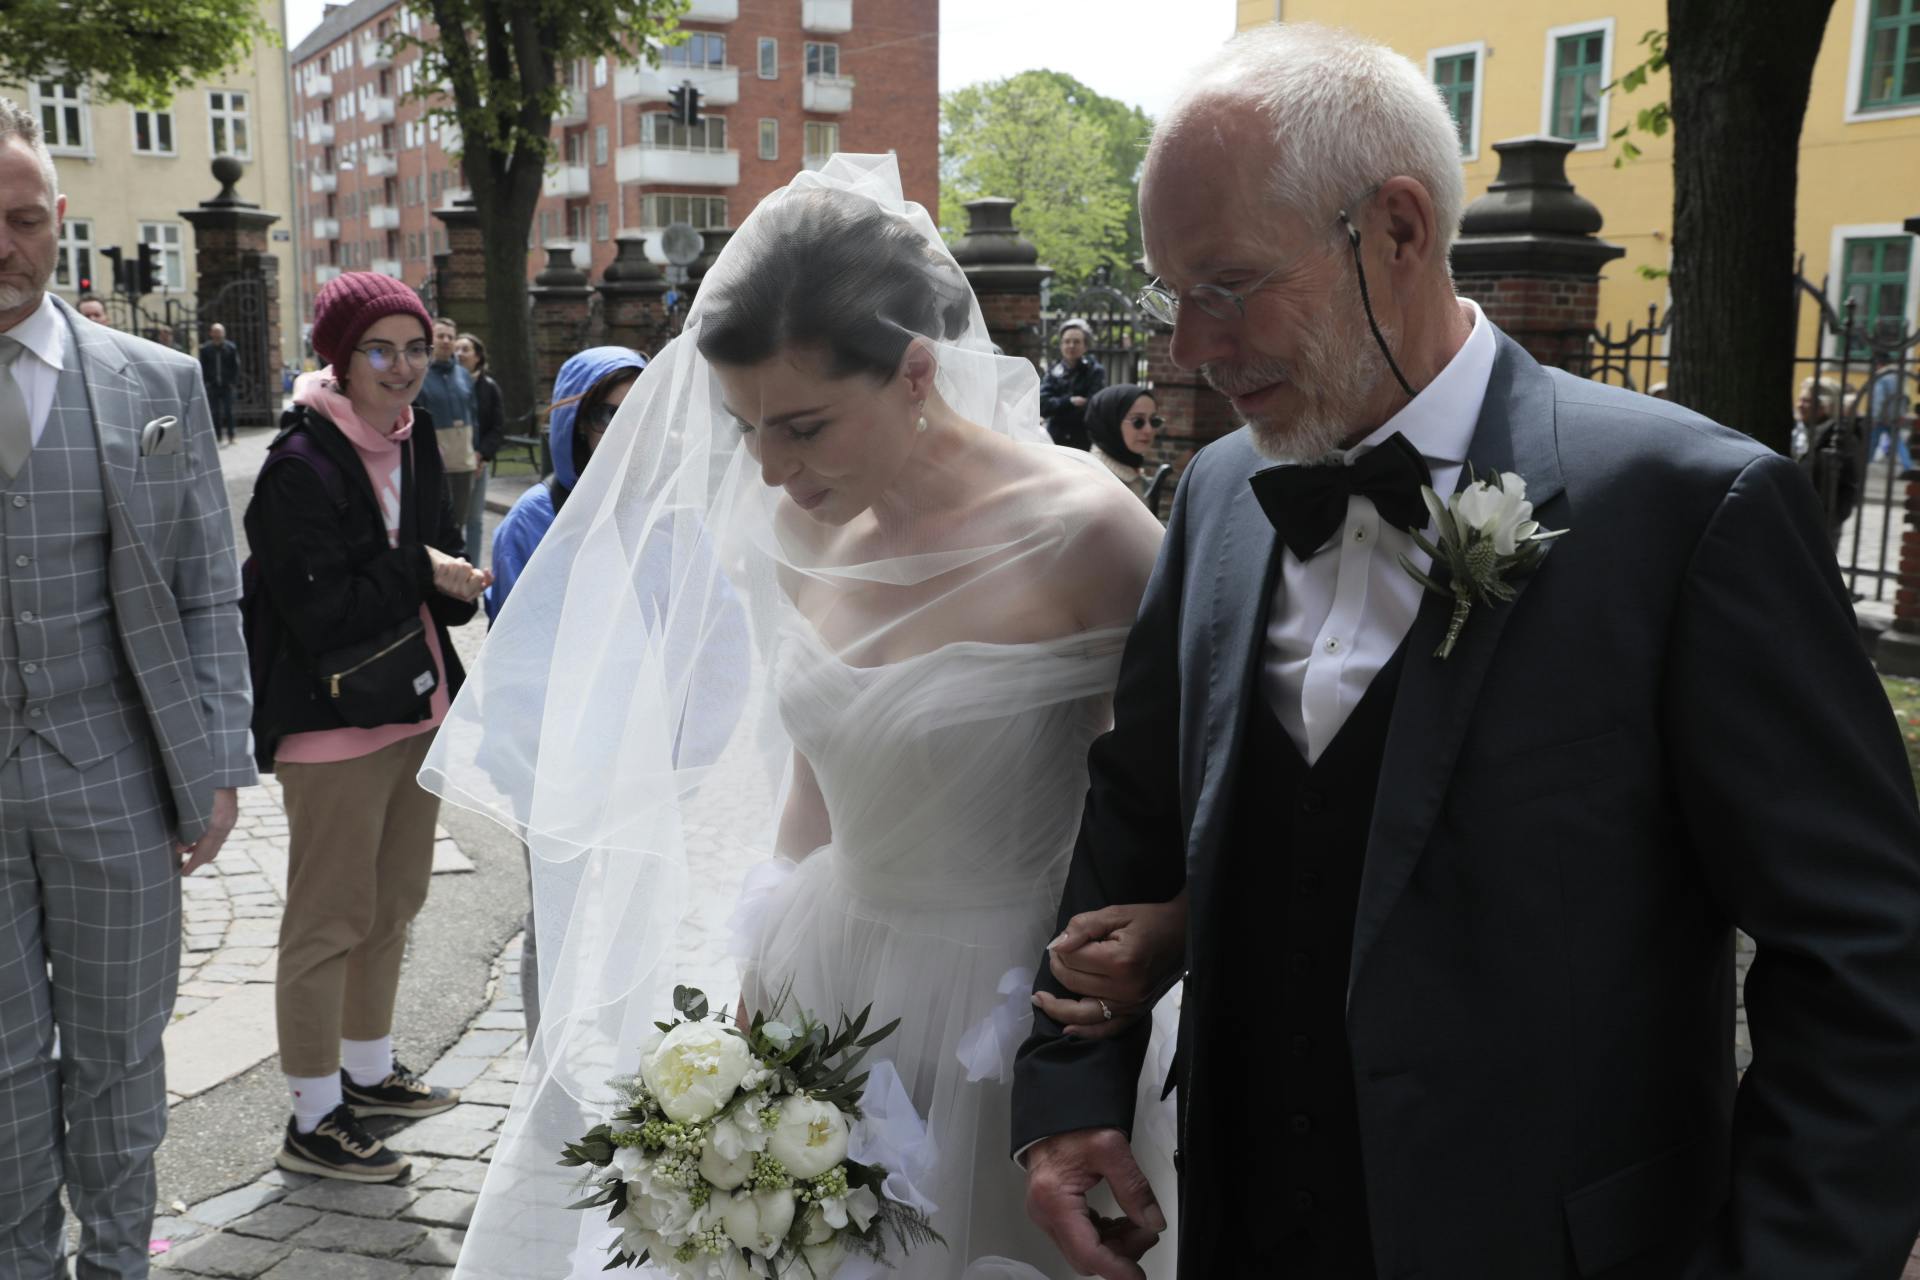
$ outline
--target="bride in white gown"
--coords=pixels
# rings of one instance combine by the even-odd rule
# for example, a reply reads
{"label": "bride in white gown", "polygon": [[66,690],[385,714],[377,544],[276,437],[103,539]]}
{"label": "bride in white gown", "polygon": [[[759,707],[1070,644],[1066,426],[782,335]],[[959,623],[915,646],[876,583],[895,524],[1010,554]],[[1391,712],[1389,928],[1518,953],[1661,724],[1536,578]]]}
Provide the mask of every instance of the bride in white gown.
{"label": "bride in white gown", "polygon": [[[1012,1054],[1027,1030],[1032,969],[1046,947],[1085,795],[1087,746],[1108,724],[1119,657],[1160,538],[1151,514],[1087,455],[1051,446],[1038,426],[1036,372],[992,348],[970,290],[922,210],[902,200],[891,157],[840,157],[767,199],[737,233],[703,282],[685,332],[649,366],[503,614],[421,777],[435,791],[508,822],[534,849],[544,1018],[460,1261],[459,1276],[595,1276],[613,1228],[565,1208],[579,1193],[554,1164],[561,1144],[603,1118],[609,1076],[633,1070],[639,1042],[717,930],[700,899],[710,867],[757,858],[733,921],[742,1003],[768,1009],[779,996],[826,1018],[865,1007],[900,1028],[873,1052],[896,1069],[927,1134],[902,1160],[945,1242],[895,1260],[894,1274],[914,1280],[1071,1276],[1024,1210],[1024,1176],[1008,1154]],[[1134,1139],[1170,1217],[1172,1118],[1148,1074]],[[743,670],[729,637],[745,624],[754,656]],[[1142,1264],[1168,1276],[1174,1251],[1166,1240]]]}

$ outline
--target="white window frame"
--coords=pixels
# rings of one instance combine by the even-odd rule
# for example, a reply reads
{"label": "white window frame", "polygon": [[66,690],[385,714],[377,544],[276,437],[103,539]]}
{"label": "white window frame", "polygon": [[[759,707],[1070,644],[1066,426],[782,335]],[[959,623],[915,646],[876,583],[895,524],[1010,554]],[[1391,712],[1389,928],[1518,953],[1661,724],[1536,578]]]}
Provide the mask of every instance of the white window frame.
{"label": "white window frame", "polygon": [[[107,261],[99,256],[97,239],[93,234],[93,220],[86,218],[67,218],[62,222],[59,232],[54,287],[77,295],[81,289],[80,282],[82,275],[77,263],[78,251],[83,248],[89,252],[89,276],[96,274],[92,269],[97,263]],[[68,283],[64,285],[58,283],[60,268],[66,269]],[[99,292],[99,281],[94,279],[95,292]],[[106,292],[112,292],[112,284],[109,279]]]}
{"label": "white window frame", "polygon": [[610,140],[607,125],[595,125],[593,133],[593,164],[597,167],[602,167],[609,163],[610,155]]}
{"label": "white window frame", "polygon": [[[777,160],[779,156],[779,118],[763,117],[758,121],[757,140],[757,157],[762,160]],[[771,149],[767,143],[767,128],[768,125],[773,125]]]}
{"label": "white window frame", "polygon": [[183,231],[180,222],[140,221],[137,225],[138,243],[150,243],[159,248],[163,282],[162,289],[169,291],[183,291],[186,287]]}
{"label": "white window frame", "polygon": [[[756,69],[758,78],[765,80],[774,80],[778,78],[779,66],[779,42],[777,37],[758,37],[756,49]],[[773,56],[773,70],[770,75],[766,69],[767,55],[770,49]]]}
{"label": "white window frame", "polygon": [[1920,103],[1864,110],[1860,106],[1865,55],[1873,0],[1855,0],[1855,10],[1848,56],[1846,96],[1843,102],[1843,122],[1849,124],[1920,116]]}
{"label": "white window frame", "polygon": [[[839,121],[818,121],[810,120],[805,122],[805,130],[803,134],[803,160],[808,157],[825,157],[838,152],[839,136]],[[817,129],[823,132],[831,130],[835,146],[831,150],[818,152],[808,149],[806,135],[812,133]]]}
{"label": "white window frame", "polygon": [[71,90],[72,96],[55,99],[62,107],[77,106],[81,140],[77,143],[64,142],[56,145],[50,138],[46,139],[49,153],[55,156],[80,156],[90,158],[94,156],[90,96],[85,85],[71,86],[52,77],[40,77],[31,82],[30,107],[35,121],[43,125],[43,138],[45,138],[42,107],[48,100],[41,95],[40,86],[43,82],[51,80],[64,90]]}
{"label": "white window frame", "polygon": [[[1826,276],[1827,300],[1837,313],[1844,302],[1845,271],[1844,252],[1846,242],[1851,239],[1890,238],[1912,235],[1902,223],[1840,224],[1832,227]],[[1905,328],[1910,333],[1920,325],[1920,238],[1916,238],[1909,251]],[[1827,333],[1823,338],[1823,348],[1829,356],[1838,359],[1840,352],[1839,334]]]}
{"label": "white window frame", "polygon": [[[828,78],[840,78],[841,50],[837,41],[804,41],[803,46],[802,71],[804,76],[818,76]],[[808,71],[808,51],[815,48],[822,49],[832,49],[833,71]],[[826,60],[823,55],[820,60],[823,64]]]}
{"label": "white window frame", "polygon": [[1468,55],[1473,55],[1475,80],[1472,119],[1470,123],[1469,150],[1461,156],[1462,163],[1471,163],[1480,159],[1482,143],[1482,122],[1487,51],[1485,40],[1429,49],[1427,56],[1427,74],[1430,84],[1435,81],[1438,61]]}
{"label": "white window frame", "polygon": [[1550,28],[1547,32],[1544,51],[1540,134],[1553,138],[1553,101],[1558,43],[1562,38],[1602,32],[1603,40],[1597,138],[1592,141],[1574,143],[1575,152],[1604,151],[1610,144],[1610,92],[1605,88],[1613,82],[1613,66],[1616,21],[1612,16]]}
{"label": "white window frame", "polygon": [[610,239],[610,212],[608,204],[604,202],[593,205],[593,238],[596,243],[605,242]]}
{"label": "white window frame", "polygon": [[595,88],[605,87],[608,81],[609,69],[609,60],[606,55],[600,55],[593,61],[592,83]]}
{"label": "white window frame", "polygon": [[[242,161],[252,161],[253,124],[251,108],[253,103],[252,91],[223,89],[207,89],[208,133],[210,155],[230,155]],[[244,150],[221,151],[215,141],[215,125],[225,120],[229,139],[233,138],[235,121],[244,125],[246,138]],[[231,104],[236,94],[241,95],[245,104],[236,112]],[[226,105],[220,108],[214,106],[214,95],[223,95]]]}
{"label": "white window frame", "polygon": [[[178,158],[178,120],[174,111],[170,108],[157,110],[153,109],[129,108],[130,143],[134,154],[140,156]],[[153,117],[149,122],[149,130],[154,139],[158,140],[158,122],[161,117],[167,118],[167,132],[170,145],[165,149],[142,149],[139,144],[140,119],[143,115]]]}

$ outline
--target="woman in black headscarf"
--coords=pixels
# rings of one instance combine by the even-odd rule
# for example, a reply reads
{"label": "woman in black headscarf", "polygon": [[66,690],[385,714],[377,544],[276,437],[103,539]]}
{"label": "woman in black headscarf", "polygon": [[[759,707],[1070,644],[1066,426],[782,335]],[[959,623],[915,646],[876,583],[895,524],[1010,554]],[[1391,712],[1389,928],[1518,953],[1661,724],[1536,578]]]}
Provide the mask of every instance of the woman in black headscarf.
{"label": "woman in black headscarf", "polygon": [[1122,384],[1103,389],[1093,396],[1086,407],[1084,420],[1091,440],[1091,454],[1138,494],[1143,494],[1149,479],[1145,473],[1145,455],[1152,447],[1163,424],[1151,390],[1136,384]]}

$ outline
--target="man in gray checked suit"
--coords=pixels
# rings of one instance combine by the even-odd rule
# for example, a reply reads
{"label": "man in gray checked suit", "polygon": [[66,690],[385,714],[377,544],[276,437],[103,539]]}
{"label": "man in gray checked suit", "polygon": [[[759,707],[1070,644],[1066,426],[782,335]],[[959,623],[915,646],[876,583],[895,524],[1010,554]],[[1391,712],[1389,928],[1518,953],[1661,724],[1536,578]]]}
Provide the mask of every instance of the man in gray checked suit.
{"label": "man in gray checked suit", "polygon": [[43,1280],[63,1274],[61,1182],[82,1225],[78,1277],[145,1277],[156,1188],[153,1159],[167,1122],[162,1039],[174,1002],[179,961],[179,877],[213,858],[236,820],[236,788],[255,781],[248,731],[250,701],[232,531],[205,395],[195,359],[88,322],[47,292],[66,204],[32,115],[0,98],[0,715],[0,1117],[0,1277]]}

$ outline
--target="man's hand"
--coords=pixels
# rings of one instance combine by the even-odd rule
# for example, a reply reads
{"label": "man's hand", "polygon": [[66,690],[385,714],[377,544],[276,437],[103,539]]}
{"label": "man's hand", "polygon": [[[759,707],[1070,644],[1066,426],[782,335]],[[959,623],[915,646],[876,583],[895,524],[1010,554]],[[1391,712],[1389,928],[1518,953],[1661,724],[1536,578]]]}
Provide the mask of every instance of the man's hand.
{"label": "man's hand", "polygon": [[1033,1004],[1045,1015],[1061,1025],[1068,1036],[1097,1040],[1120,1034],[1145,1014],[1180,979],[1185,955],[1187,898],[1184,892],[1166,904],[1133,904],[1109,907],[1073,916],[1063,933],[1049,945],[1050,970],[1055,979],[1083,1000],[1064,999],[1045,992],[1036,993]]}
{"label": "man's hand", "polygon": [[1070,404],[1075,407],[1079,407],[1084,408],[1087,403],[1087,397],[1081,396],[1070,397]]}
{"label": "man's hand", "polygon": [[233,788],[222,788],[214,790],[212,813],[208,828],[199,840],[191,844],[176,843],[176,853],[180,860],[180,874],[189,875],[202,866],[213,861],[236,824],[238,813],[237,790]]}
{"label": "man's hand", "polygon": [[[1047,1233],[1070,1266],[1078,1273],[1108,1280],[1146,1280],[1138,1261],[1155,1244],[1168,1225],[1149,1182],[1135,1160],[1125,1135],[1117,1129],[1092,1129],[1059,1134],[1036,1143],[1027,1153],[1027,1210],[1031,1219]],[[1105,1180],[1127,1217],[1109,1220],[1093,1213],[1087,1202],[1087,1194]]]}
{"label": "man's hand", "polygon": [[427,547],[435,586],[443,594],[464,601],[477,600],[492,582],[491,572],[475,568],[465,559],[452,557],[436,548]]}

